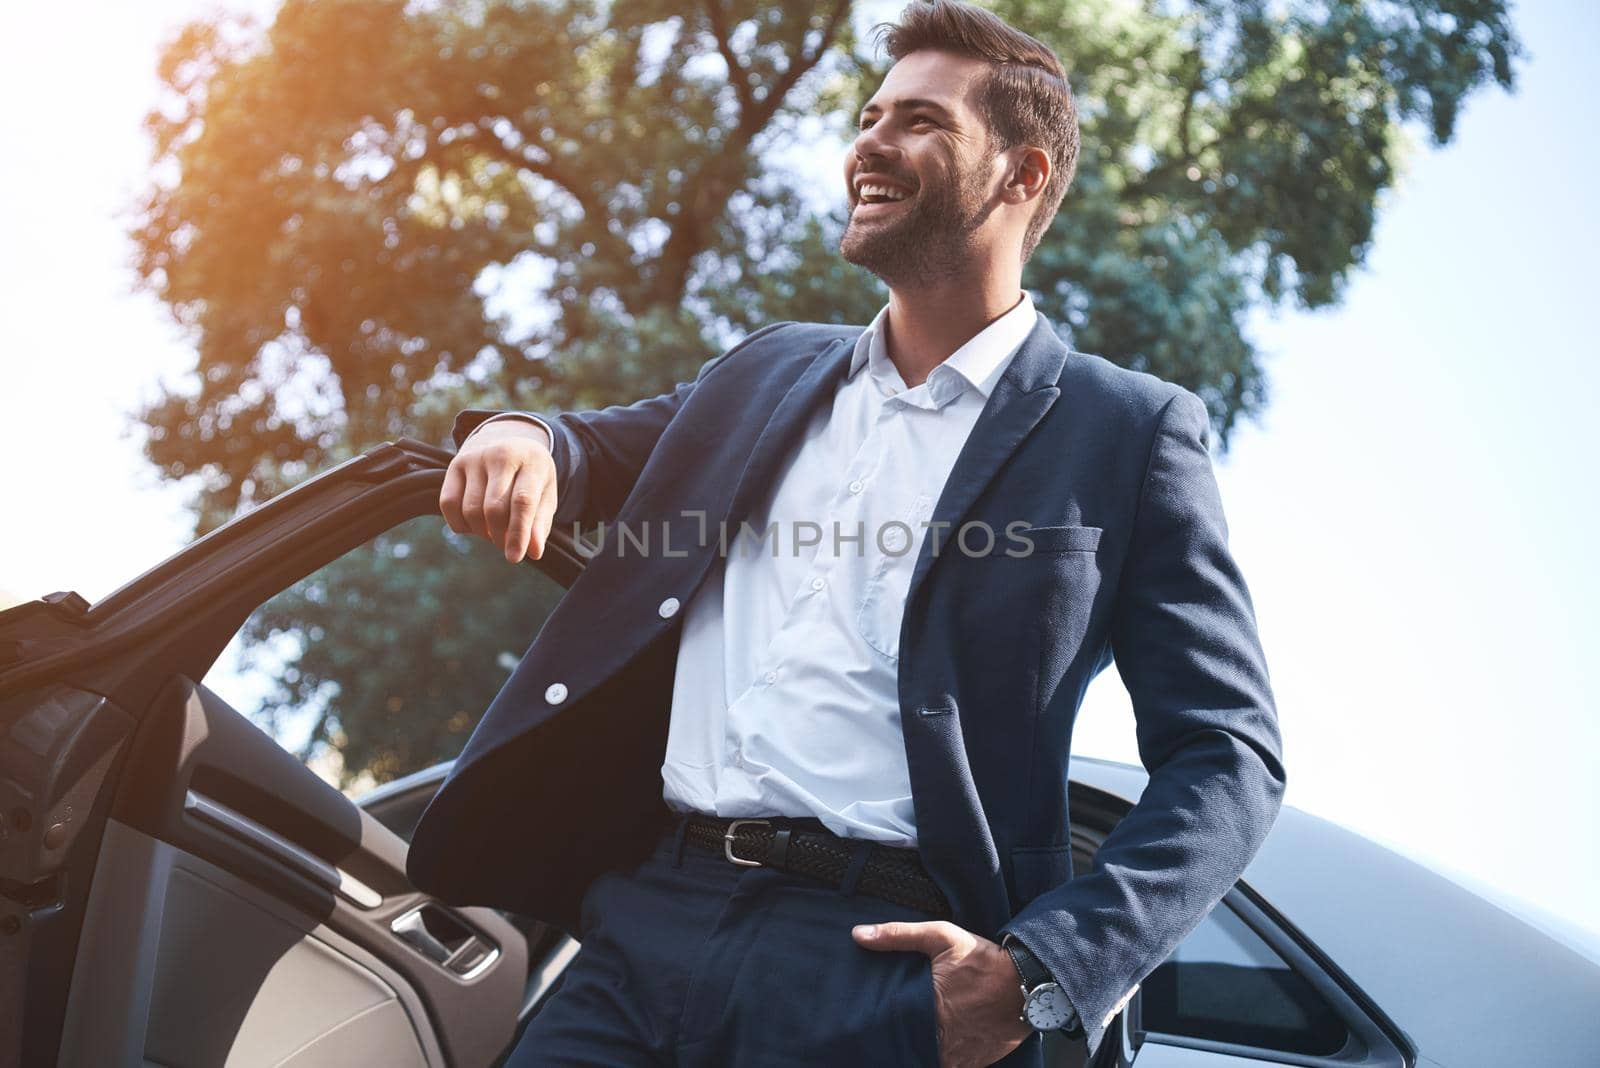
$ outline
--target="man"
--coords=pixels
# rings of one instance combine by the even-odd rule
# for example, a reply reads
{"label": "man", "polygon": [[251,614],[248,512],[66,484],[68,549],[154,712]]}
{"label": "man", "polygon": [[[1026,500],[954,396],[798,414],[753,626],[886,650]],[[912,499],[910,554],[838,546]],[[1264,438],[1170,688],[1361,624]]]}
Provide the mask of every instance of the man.
{"label": "man", "polygon": [[[1077,126],[1061,63],[1047,48],[980,9],[939,0],[909,6],[885,37],[894,66],[865,109],[844,169],[852,209],[840,252],[888,283],[891,302],[867,329],[781,323],[762,329],[668,395],[592,413],[463,413],[440,504],[452,529],[488,537],[513,561],[541,554],[553,523],[615,521],[615,536],[574,585],[492,706],[415,834],[408,867],[417,886],[448,899],[518,909],[576,932],[584,945],[513,1055],[511,1064],[1039,1063],[1041,1029],[1081,1035],[1093,1052],[1120,1006],[1234,882],[1272,824],[1284,784],[1275,712],[1246,587],[1228,551],[1201,401],[1180,388],[1065,348],[1020,289],[1021,271],[1071,182]],[[1085,687],[1114,656],[1133,699],[1149,786],[1082,876],[1071,878],[1066,776],[1072,724]]]}

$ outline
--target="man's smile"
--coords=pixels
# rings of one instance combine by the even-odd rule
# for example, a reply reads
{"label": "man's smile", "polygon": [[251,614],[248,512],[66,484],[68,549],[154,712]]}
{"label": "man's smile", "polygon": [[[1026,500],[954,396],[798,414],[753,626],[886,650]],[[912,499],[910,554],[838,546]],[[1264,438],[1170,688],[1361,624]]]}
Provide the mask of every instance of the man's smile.
{"label": "man's smile", "polygon": [[903,202],[911,198],[903,196],[899,199],[871,199],[863,198],[858,201],[851,215],[852,219],[879,217],[899,210]]}
{"label": "man's smile", "polygon": [[863,182],[860,186],[860,198],[864,201],[870,203],[885,201],[898,201],[906,199],[910,194],[905,190],[889,184],[873,182]]}
{"label": "man's smile", "polygon": [[852,217],[863,214],[869,217],[892,212],[898,204],[913,198],[914,191],[906,184],[877,174],[857,175],[854,184],[856,195],[856,203],[852,211]]}

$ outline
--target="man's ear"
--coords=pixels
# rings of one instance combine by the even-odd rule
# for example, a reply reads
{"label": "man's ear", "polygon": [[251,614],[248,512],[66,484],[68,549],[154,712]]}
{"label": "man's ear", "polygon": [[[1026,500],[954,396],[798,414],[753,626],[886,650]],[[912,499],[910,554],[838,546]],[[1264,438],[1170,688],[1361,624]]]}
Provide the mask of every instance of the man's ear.
{"label": "man's ear", "polygon": [[1051,163],[1048,153],[1036,147],[1024,146],[1016,150],[1017,155],[1007,179],[1003,194],[1008,202],[1020,204],[1036,197],[1044,190],[1051,174]]}

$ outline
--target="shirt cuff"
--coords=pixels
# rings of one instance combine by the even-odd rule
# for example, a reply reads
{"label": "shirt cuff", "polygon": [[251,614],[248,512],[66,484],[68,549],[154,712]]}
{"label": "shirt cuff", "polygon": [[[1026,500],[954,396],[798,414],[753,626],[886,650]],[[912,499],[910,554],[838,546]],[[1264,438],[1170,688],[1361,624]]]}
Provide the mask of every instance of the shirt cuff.
{"label": "shirt cuff", "polygon": [[485,420],[472,430],[463,440],[463,444],[485,426],[497,421],[514,419],[531,422],[543,429],[547,436],[547,446],[553,448],[555,436],[554,432],[547,421],[536,415],[530,413],[514,412],[496,414]]}

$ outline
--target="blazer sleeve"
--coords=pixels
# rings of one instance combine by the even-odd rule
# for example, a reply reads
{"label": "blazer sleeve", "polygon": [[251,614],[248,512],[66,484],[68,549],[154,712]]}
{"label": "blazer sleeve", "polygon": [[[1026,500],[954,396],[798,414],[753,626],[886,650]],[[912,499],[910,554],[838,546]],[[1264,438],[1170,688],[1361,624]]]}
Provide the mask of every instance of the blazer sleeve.
{"label": "blazer sleeve", "polygon": [[1204,404],[1192,392],[1179,391],[1160,412],[1111,623],[1110,646],[1135,710],[1138,749],[1150,779],[1139,801],[1104,841],[1089,872],[1036,897],[1004,926],[1043,962],[1077,1009],[1092,1054],[1111,1020],[1137,987],[1205,917],[1239,877],[1277,817],[1285,782],[1276,712],[1248,589],[1227,545],[1227,529],[1208,449],[1210,426]]}
{"label": "blazer sleeve", "polygon": [[481,424],[500,414],[524,415],[544,426],[551,437],[551,451],[557,474],[557,507],[553,522],[559,526],[576,522],[585,526],[614,520],[633,488],[658,439],[693,390],[718,366],[758,339],[788,324],[774,323],[755,331],[734,347],[703,364],[694,381],[681,383],[667,393],[626,405],[615,405],[593,411],[552,413],[510,412],[469,408],[457,414],[451,433],[458,449]]}

